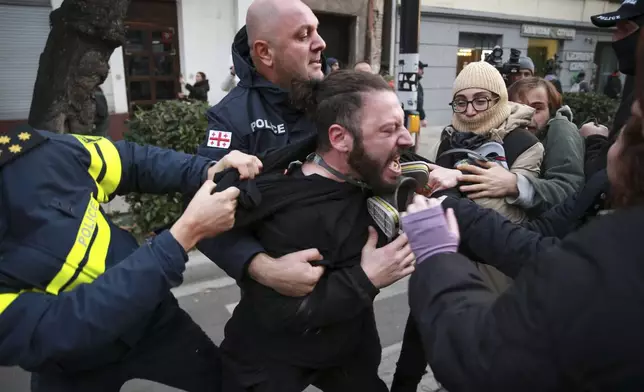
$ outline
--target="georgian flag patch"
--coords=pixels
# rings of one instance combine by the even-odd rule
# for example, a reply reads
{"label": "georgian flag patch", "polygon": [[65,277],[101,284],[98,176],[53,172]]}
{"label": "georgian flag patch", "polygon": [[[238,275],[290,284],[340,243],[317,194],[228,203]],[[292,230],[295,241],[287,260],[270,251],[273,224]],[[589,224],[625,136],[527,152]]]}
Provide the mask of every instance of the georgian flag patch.
{"label": "georgian flag patch", "polygon": [[221,148],[226,149],[230,147],[232,137],[232,133],[223,131],[215,130],[210,130],[208,139],[207,144],[208,147]]}

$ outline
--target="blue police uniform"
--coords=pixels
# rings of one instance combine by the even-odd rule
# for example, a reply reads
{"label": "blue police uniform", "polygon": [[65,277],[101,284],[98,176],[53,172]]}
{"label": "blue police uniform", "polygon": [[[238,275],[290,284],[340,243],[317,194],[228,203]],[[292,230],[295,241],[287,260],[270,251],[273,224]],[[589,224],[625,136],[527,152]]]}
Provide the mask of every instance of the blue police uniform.
{"label": "blue police uniform", "polygon": [[219,103],[207,111],[208,127],[203,143],[198,147],[198,153],[217,161],[231,150],[238,150],[255,156],[270,149],[281,147],[304,138],[316,132],[314,124],[306,118],[303,112],[293,107],[289,101],[289,92],[270,82],[256,72],[251,60],[246,27],[243,27],[236,35],[232,48],[232,55],[236,73],[241,81]]}
{"label": "blue police uniform", "polygon": [[134,192],[163,194],[180,191],[196,191],[202,183],[212,162],[206,158],[122,141],[113,143],[105,138],[54,134],[25,127],[0,136],[0,366],[21,366],[34,373],[32,391],[118,391],[124,382],[133,378],[148,379],[190,391],[219,391],[220,364],[217,347],[178,305],[169,289],[181,283],[188,255],[169,232],[163,232],[139,248],[133,236],[112,223],[99,206],[116,196]]}
{"label": "blue police uniform", "polygon": [[[289,99],[289,92],[270,82],[256,72],[251,60],[246,27],[237,32],[232,48],[232,52],[235,70],[241,82],[220,102],[207,112],[208,126],[204,140],[197,153],[217,161],[231,150],[236,150],[253,155],[258,155],[272,149],[279,148],[303,139],[317,132],[314,124],[305,116],[304,112],[293,107]],[[255,255],[264,251],[260,243],[251,235],[245,231],[233,230],[217,237],[205,240],[198,244],[198,248],[230,276],[238,280],[242,277],[248,263]],[[323,67],[327,66],[323,56]]]}

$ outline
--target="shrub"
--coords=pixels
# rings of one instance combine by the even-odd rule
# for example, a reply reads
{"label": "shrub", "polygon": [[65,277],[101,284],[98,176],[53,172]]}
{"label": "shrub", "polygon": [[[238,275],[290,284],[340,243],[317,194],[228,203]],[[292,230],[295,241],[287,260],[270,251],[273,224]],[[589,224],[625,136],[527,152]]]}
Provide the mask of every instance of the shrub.
{"label": "shrub", "polygon": [[[129,131],[124,135],[124,139],[133,142],[167,148],[192,154],[196,153],[196,148],[202,141],[207,125],[205,113],[209,106],[202,102],[190,102],[174,100],[158,102],[151,109],[136,111],[128,121]],[[126,201],[129,203],[134,225],[133,230],[136,235],[146,235],[155,230],[172,223],[179,217],[182,211],[182,204],[181,193],[167,195],[131,194],[126,196]]]}
{"label": "shrub", "polygon": [[589,121],[595,120],[599,123],[605,125],[610,129],[612,127],[613,119],[619,105],[618,101],[610,98],[605,95],[596,93],[563,93],[563,104],[569,106],[573,113],[573,121],[579,127]]}

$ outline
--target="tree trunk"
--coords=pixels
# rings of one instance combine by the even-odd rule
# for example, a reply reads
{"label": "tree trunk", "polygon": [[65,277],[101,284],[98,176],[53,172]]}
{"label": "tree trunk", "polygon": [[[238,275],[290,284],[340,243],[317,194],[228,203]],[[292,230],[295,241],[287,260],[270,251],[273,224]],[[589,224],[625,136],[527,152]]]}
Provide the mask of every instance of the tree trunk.
{"label": "tree trunk", "polygon": [[44,50],[40,57],[38,73],[34,89],[29,118],[29,124],[35,128],[60,133],[92,134],[95,111],[94,89],[103,83],[109,72],[109,59],[114,50],[123,44],[125,39],[124,20],[126,16],[130,0],[64,0],[61,6],[50,14],[51,30]]}

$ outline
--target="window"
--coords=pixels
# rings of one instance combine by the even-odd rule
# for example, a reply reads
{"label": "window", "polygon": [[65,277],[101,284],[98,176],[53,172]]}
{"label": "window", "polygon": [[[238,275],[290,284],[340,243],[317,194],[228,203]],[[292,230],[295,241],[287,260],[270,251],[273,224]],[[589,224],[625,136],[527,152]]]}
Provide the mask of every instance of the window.
{"label": "window", "polygon": [[463,68],[470,63],[473,62],[484,60],[486,55],[490,53],[493,48],[497,45],[501,45],[501,36],[493,35],[470,33],[459,33],[459,44],[457,52],[457,70],[456,74],[458,75]]}

